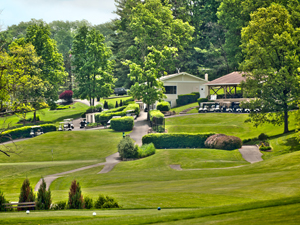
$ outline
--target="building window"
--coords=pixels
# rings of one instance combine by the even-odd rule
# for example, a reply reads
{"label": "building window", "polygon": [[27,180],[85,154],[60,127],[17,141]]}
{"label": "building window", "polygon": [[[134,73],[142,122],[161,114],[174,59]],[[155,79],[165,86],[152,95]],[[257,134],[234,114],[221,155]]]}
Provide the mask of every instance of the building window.
{"label": "building window", "polygon": [[177,94],[177,86],[164,86],[165,90],[165,94]]}

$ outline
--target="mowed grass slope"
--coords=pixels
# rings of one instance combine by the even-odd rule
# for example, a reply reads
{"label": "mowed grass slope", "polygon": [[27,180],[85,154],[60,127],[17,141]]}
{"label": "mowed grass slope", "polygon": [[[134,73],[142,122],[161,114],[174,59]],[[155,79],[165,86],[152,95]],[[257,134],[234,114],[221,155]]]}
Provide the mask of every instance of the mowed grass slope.
{"label": "mowed grass slope", "polygon": [[[237,150],[231,151],[208,149],[179,149],[157,150],[156,154],[141,160],[121,162],[110,172],[106,174],[98,174],[102,167],[95,168],[66,175],[56,180],[50,185],[54,203],[63,200],[67,201],[70,184],[73,179],[79,181],[82,188],[83,196],[89,196],[95,200],[99,194],[105,194],[115,198],[126,210],[97,210],[97,217],[92,217],[92,210],[71,210],[55,212],[33,212],[28,216],[24,213],[1,213],[0,223],[9,224],[15,224],[19,223],[34,224],[144,224],[154,223],[161,224],[294,224],[299,221],[300,183],[299,171],[300,167],[300,150],[299,142],[295,141],[296,133],[281,135],[282,131],[269,126],[262,128],[267,134],[272,136],[270,141],[274,151],[265,153],[265,161],[252,164],[245,162]],[[58,163],[55,167],[51,167],[51,162],[45,162],[45,168],[36,166],[43,160],[49,161],[47,157],[41,154],[36,156],[36,162],[24,161],[13,161],[9,164],[2,163],[4,167],[1,173],[0,186],[7,185],[3,191],[10,201],[18,200],[19,191],[17,187],[21,188],[22,177],[28,174],[33,187],[38,179],[41,171],[54,173],[58,170],[65,171],[76,165],[70,165],[65,156],[53,163]],[[78,132],[79,135],[90,132],[101,143],[110,143],[111,148],[115,148],[122,137],[121,133],[103,130],[95,131]],[[72,162],[83,164],[94,163],[98,148],[103,145],[91,141],[88,151],[95,157],[85,158],[84,154],[69,149],[68,157],[74,157]],[[253,132],[233,117],[225,117],[228,123],[234,124],[255,137],[262,132]],[[28,150],[33,152],[32,147],[39,154],[39,142],[44,141],[49,144],[48,137],[43,135],[45,140],[37,139],[35,145],[29,145]],[[177,171],[170,168],[170,164],[180,164],[183,170]],[[59,141],[58,149],[67,146],[68,142]],[[79,146],[80,137],[73,137],[74,145]],[[16,168],[9,172],[9,167],[15,163]],[[218,132],[218,127],[215,123],[213,132]],[[77,132],[64,132],[69,135],[73,135]],[[156,207],[162,207],[162,211],[157,211]],[[9,190],[10,184],[15,189]],[[227,130],[233,133],[233,128]],[[211,114],[218,118],[218,114]],[[233,116],[237,114],[227,114]],[[190,122],[190,127],[194,126]],[[35,140],[30,138],[30,142]],[[51,168],[48,172],[47,167]],[[51,135],[55,136],[55,132]]]}
{"label": "mowed grass slope", "polygon": [[[18,147],[15,151],[19,154],[12,154],[10,158],[1,153],[0,157],[0,163],[19,162],[31,162],[52,161],[52,149],[53,151],[53,158],[55,161],[86,160],[100,160],[105,162],[105,157],[117,152],[117,145],[122,138],[122,132],[115,132],[111,130],[92,130],[88,131],[61,131],[51,132],[20,142],[15,143]],[[13,144],[9,144],[8,146],[13,146]]]}
{"label": "mowed grass slope", "polygon": [[[41,121],[43,121],[43,123],[55,123],[63,121],[63,119],[70,118],[78,118],[84,112],[85,112],[88,107],[88,106],[82,103],[77,102],[76,104],[70,105],[70,109],[60,110],[49,110],[49,108],[44,109],[37,111],[37,115],[39,116]],[[18,124],[19,119],[20,121],[20,117],[19,117],[15,115],[11,116],[5,117],[0,118],[0,126],[3,126],[4,121],[7,126],[8,123],[10,127],[15,126],[23,126],[22,123]],[[26,118],[32,118],[33,116],[33,112],[30,112],[26,114]]]}
{"label": "mowed grass slope", "polygon": [[[270,136],[282,134],[284,129],[283,125],[279,126],[275,126],[271,124],[264,124],[256,128],[250,123],[245,123],[245,121],[248,117],[248,114],[219,113],[203,113],[195,115],[189,115],[166,118],[166,128],[168,131],[168,133],[179,133],[183,132],[192,133],[202,133],[209,132],[222,133],[227,135],[231,135],[239,137],[242,139],[251,138],[257,137],[260,133],[265,133]],[[289,129],[293,131],[296,127],[295,122],[295,116],[292,111],[289,116]]]}

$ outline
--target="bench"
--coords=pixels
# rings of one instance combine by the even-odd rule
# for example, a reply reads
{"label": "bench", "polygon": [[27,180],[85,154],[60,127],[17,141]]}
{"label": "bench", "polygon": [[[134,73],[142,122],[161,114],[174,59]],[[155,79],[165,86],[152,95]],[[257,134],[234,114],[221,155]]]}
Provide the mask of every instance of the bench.
{"label": "bench", "polygon": [[24,208],[35,208],[36,206],[36,202],[25,202],[21,203],[15,202],[17,203],[4,203],[1,205],[5,206],[5,209],[11,209],[15,208],[19,209]]}

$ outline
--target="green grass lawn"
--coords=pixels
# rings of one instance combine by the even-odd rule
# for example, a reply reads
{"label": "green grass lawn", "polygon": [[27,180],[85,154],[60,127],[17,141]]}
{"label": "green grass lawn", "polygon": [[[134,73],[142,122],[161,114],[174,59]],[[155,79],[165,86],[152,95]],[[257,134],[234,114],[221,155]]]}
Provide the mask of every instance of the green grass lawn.
{"label": "green grass lawn", "polygon": [[[84,112],[85,112],[88,107],[87,105],[80,103],[75,103],[74,105],[70,105],[71,108],[63,110],[49,110],[49,108],[44,109],[37,111],[37,115],[41,116],[40,117],[40,120],[44,123],[57,123],[63,121],[63,119],[70,118],[78,118]],[[8,124],[8,122],[10,127],[15,126],[23,126],[23,124],[17,124],[17,122],[21,119],[15,115],[12,116],[4,117],[0,117],[0,125],[2,128],[4,121],[7,125]],[[29,118],[33,117],[33,112],[28,112],[26,118]]]}
{"label": "green grass lawn", "polygon": [[175,111],[176,113],[177,114],[189,108],[200,105],[196,102],[197,103],[193,103],[186,105],[174,108],[171,109],[171,111]]}
{"label": "green grass lawn", "polygon": [[[53,150],[53,157],[55,161],[84,160],[100,160],[105,161],[105,157],[117,152],[117,145],[122,138],[122,132],[115,132],[109,129],[104,130],[73,131],[51,132],[20,142],[16,142],[18,155],[12,154],[9,158],[3,154],[0,155],[0,163],[25,162],[31,162],[52,161],[52,148]],[[13,146],[12,144],[7,146]]]}
{"label": "green grass lawn", "polygon": [[[278,135],[283,133],[283,126],[275,126],[271,124],[264,124],[256,128],[250,123],[243,122],[248,118],[248,114],[242,114],[220,113],[203,113],[205,114],[189,115],[181,116],[169,118],[166,118],[166,128],[169,133],[180,133],[184,132],[191,133],[202,133],[209,132],[222,133],[239,137],[242,139],[257,137],[260,133],[265,133],[270,136]],[[296,127],[295,122],[295,117],[293,113],[291,113],[289,119],[289,129],[293,131]]]}
{"label": "green grass lawn", "polygon": [[120,100],[124,101],[133,97],[129,96],[127,97],[121,97],[115,98],[105,99],[101,98],[100,101],[101,104],[104,104],[104,101],[107,101],[109,105],[110,102],[111,103],[115,105],[117,100],[118,104],[120,103]]}
{"label": "green grass lawn", "polygon": [[[166,118],[166,124],[169,132],[205,132],[209,131],[226,133],[244,138],[255,137],[263,132],[269,135],[272,148],[272,152],[263,152],[264,161],[252,164],[246,162],[237,150],[230,151],[209,149],[163,149],[157,150],[156,154],[149,157],[133,161],[127,161],[117,164],[113,170],[106,174],[98,174],[102,167],[94,168],[62,176],[51,184],[52,199],[54,203],[62,200],[67,201],[71,181],[75,179],[80,182],[83,195],[91,197],[95,200],[100,193],[113,197],[123,206],[123,210],[82,210],[42,211],[32,212],[28,215],[23,212],[1,213],[0,224],[128,224],[277,224],[297,224],[300,218],[300,178],[299,174],[300,166],[300,145],[296,138],[298,134],[292,133],[282,135],[283,128],[266,125],[257,129],[243,122],[247,116],[243,114],[221,114],[215,113]],[[19,156],[13,155],[11,159],[0,155],[0,187],[9,201],[17,201],[21,185],[24,179],[28,176],[33,188],[40,177],[104,161],[105,157],[117,151],[117,145],[122,137],[122,133],[109,130],[98,130],[94,131],[62,132],[53,132],[22,142],[17,143],[22,151]],[[179,171],[170,168],[170,164],[180,164],[183,170]],[[54,149],[54,162],[51,162],[51,149]],[[92,217],[92,211],[97,211],[97,217]],[[161,211],[155,210],[161,206]],[[290,129],[296,128],[291,124]],[[295,118],[291,116],[291,123]]]}

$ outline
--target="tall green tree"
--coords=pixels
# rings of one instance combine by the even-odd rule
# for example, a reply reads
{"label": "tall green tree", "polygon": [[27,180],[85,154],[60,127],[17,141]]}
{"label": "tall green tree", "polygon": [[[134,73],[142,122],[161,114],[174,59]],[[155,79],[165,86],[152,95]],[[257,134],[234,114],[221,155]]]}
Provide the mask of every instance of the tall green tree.
{"label": "tall green tree", "polygon": [[37,209],[44,210],[50,209],[51,203],[52,202],[51,197],[51,191],[46,189],[46,183],[44,179],[45,178],[42,178],[42,182],[38,190],[37,197],[37,201],[36,205]]}
{"label": "tall green tree", "polygon": [[131,95],[136,98],[142,99],[149,109],[151,104],[160,99],[164,98],[164,90],[163,85],[159,78],[165,74],[165,70],[166,62],[169,62],[176,54],[177,49],[183,49],[191,41],[194,28],[187,23],[179,19],[174,19],[171,9],[171,5],[167,4],[167,2],[162,3],[160,0],[148,0],[143,3],[139,3],[132,11],[129,25],[135,38],[135,44],[128,49],[132,56],[132,60],[128,60],[123,64],[129,65],[130,71],[129,76],[135,83],[130,90]]}
{"label": "tall green tree", "polygon": [[58,51],[56,43],[53,39],[50,38],[51,34],[49,25],[42,23],[38,23],[40,24],[35,24],[28,27],[25,40],[27,43],[31,43],[33,45],[38,56],[41,57],[41,60],[38,67],[41,71],[41,79],[48,82],[48,84],[46,87],[47,91],[46,91],[45,95],[48,101],[53,101],[58,99],[58,90],[61,84],[63,84],[67,75],[64,70],[63,57]]}
{"label": "tall green tree", "polygon": [[250,119],[256,126],[266,122],[276,124],[284,124],[284,133],[288,132],[288,112],[299,99],[300,87],[300,80],[299,71],[300,65],[299,56],[300,50],[299,46],[300,42],[300,29],[293,26],[292,22],[297,20],[297,18],[292,18],[287,9],[280,5],[276,4],[272,4],[269,8],[261,8],[251,15],[251,20],[248,26],[242,29],[242,43],[241,47],[245,55],[245,59],[241,66],[242,70],[248,72],[247,79],[243,85],[245,93],[257,99],[249,103],[245,103],[243,107],[256,108],[260,108],[260,113],[251,112]]}
{"label": "tall green tree", "polygon": [[90,105],[94,105],[95,98],[108,97],[112,92],[113,84],[115,80],[112,75],[113,61],[109,60],[112,54],[110,49],[106,45],[104,42],[105,40],[104,36],[97,30],[93,28],[89,31],[87,26],[82,26],[79,30],[77,34],[74,39],[73,45],[72,56],[74,56],[73,64],[75,68],[74,71],[77,85],[77,89],[75,91],[75,95],[76,95],[83,99],[87,97],[90,101]]}

